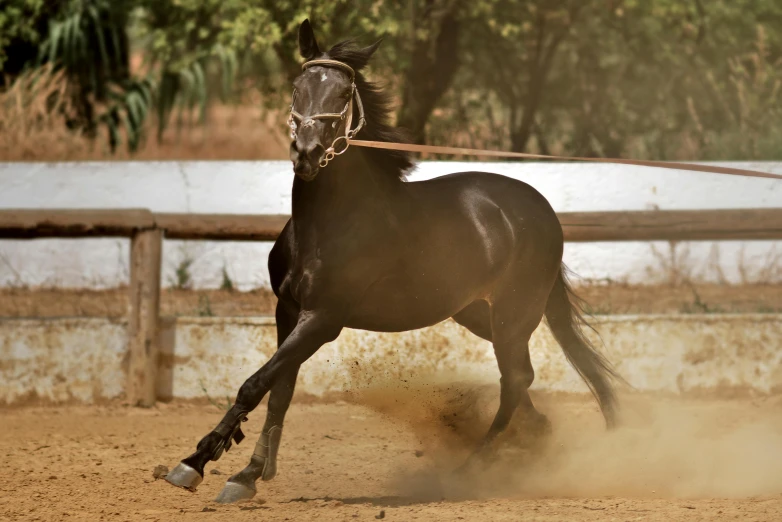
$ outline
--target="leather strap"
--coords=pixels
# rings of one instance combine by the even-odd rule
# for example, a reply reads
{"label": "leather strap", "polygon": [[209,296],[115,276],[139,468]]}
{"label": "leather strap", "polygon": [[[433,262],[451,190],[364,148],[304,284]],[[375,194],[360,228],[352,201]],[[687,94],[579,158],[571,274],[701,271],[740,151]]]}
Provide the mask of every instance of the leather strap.
{"label": "leather strap", "polygon": [[427,153],[453,155],[500,157],[546,160],[573,161],[620,164],[700,172],[782,180],[782,175],[752,170],[729,167],[708,166],[689,163],[607,158],[594,158],[563,156],[558,156],[479,149],[385,142],[358,140],[350,140],[350,145],[362,147],[422,153]]}
{"label": "leather strap", "polygon": [[241,423],[247,421],[247,412],[239,409],[234,405],[229,410],[214,431],[226,439],[226,450],[230,448],[232,440],[238,444],[242,441],[245,437],[240,427]]}
{"label": "leather strap", "polygon": [[311,60],[302,64],[302,70],[306,70],[308,68],[313,66],[317,66],[336,67],[341,69],[349,74],[352,84],[355,79],[355,73],[354,69],[347,64],[336,60],[326,59],[314,59],[316,60]]}

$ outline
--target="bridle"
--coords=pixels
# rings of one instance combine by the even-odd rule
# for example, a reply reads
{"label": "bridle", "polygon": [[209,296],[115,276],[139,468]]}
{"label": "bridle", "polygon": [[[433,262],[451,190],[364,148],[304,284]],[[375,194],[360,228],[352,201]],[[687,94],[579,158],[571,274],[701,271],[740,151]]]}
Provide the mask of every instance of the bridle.
{"label": "bridle", "polygon": [[[340,69],[349,74],[351,82],[351,96],[340,113],[324,113],[306,116],[299,113],[294,109],[297,92],[295,88],[293,92],[288,123],[291,130],[290,137],[295,140],[297,136],[296,132],[299,127],[304,128],[314,126],[316,120],[335,120],[332,126],[336,127],[339,122],[346,121],[345,134],[336,137],[319,163],[320,168],[325,168],[334,157],[342,154],[348,149],[350,142],[366,124],[364,110],[360,95],[355,84],[355,71],[348,65],[340,61],[327,59],[306,61],[302,66],[302,70],[315,66],[322,66]],[[351,129],[353,114],[353,104],[354,98],[360,115],[355,129]],[[344,139],[344,147],[340,150],[336,149],[337,144]]]}

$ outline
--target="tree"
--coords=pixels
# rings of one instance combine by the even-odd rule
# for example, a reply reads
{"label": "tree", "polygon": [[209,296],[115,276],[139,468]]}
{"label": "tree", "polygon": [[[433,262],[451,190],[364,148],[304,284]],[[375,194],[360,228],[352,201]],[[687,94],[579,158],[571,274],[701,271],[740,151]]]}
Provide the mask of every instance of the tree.
{"label": "tree", "polygon": [[465,77],[472,88],[494,92],[502,103],[507,115],[511,151],[525,151],[536,127],[536,118],[543,104],[551,73],[558,53],[563,43],[571,34],[581,12],[590,0],[486,0],[472,4],[469,16],[471,46],[465,46],[465,53],[469,55],[469,77]]}
{"label": "tree", "polygon": [[7,4],[0,12],[0,69],[3,73],[0,77],[0,87],[5,85],[6,77],[14,77],[23,71],[27,64],[36,60],[38,56],[40,43],[47,33],[49,16],[59,10],[58,2],[46,3],[42,0],[6,0]]}
{"label": "tree", "polygon": [[[132,5],[131,0],[58,0],[51,2],[40,0],[12,0],[11,4],[0,17],[0,26],[8,36],[0,37],[0,65],[4,74],[13,78],[25,70],[46,64],[65,71],[68,82],[67,92],[73,112],[65,115],[68,126],[91,137],[97,134],[98,125],[104,124],[108,127],[110,144],[113,150],[120,141],[120,125],[124,126],[128,145],[132,151],[137,146],[146,113],[152,102],[151,82],[131,79],[129,69],[129,44],[127,32],[128,18]],[[53,101],[52,106],[65,107]]]}
{"label": "tree", "polygon": [[[652,2],[618,0],[608,3],[591,3],[582,14],[570,37],[563,44],[560,61],[550,79],[549,100],[542,113],[550,137],[562,136],[564,148],[571,154],[601,156],[635,156],[662,159],[703,157],[722,158],[752,157],[747,153],[714,146],[716,137],[730,135],[739,142],[748,138],[749,134],[734,132],[741,125],[735,115],[747,109],[751,97],[764,107],[750,118],[767,131],[775,125],[770,120],[779,101],[779,92],[773,95],[774,62],[778,72],[781,43],[778,31],[764,40],[759,51],[758,27],[765,35],[782,22],[782,6],[774,2],[754,0],[712,2],[660,0]],[[755,77],[753,85],[738,85],[763,69],[767,74]],[[758,82],[768,83],[763,91]]]}
{"label": "tree", "polygon": [[417,143],[423,143],[425,139],[425,127],[435,107],[452,84],[459,69],[462,3],[454,0],[417,2],[410,0],[409,5],[409,21],[410,27],[408,48],[410,48],[409,62],[403,75],[402,103],[399,111],[398,124],[410,131],[413,139]]}
{"label": "tree", "polygon": [[[131,151],[139,145],[147,117],[156,108],[159,140],[170,122],[206,121],[208,103],[237,101],[246,85],[261,89],[269,107],[284,107],[289,101],[291,80],[301,72],[295,34],[302,19],[311,18],[320,43],[331,44],[354,36],[366,44],[385,38],[369,73],[383,80],[399,102],[397,123],[411,130],[415,142],[467,142],[471,145],[595,156],[632,156],[662,159],[781,157],[782,4],[776,0],[427,0],[399,2],[375,0],[8,0],[0,14],[0,79],[48,61],[67,71],[76,112],[68,118],[72,128],[94,137],[100,125],[105,125],[113,148],[125,137]],[[141,71],[129,71],[130,44],[146,59]]]}

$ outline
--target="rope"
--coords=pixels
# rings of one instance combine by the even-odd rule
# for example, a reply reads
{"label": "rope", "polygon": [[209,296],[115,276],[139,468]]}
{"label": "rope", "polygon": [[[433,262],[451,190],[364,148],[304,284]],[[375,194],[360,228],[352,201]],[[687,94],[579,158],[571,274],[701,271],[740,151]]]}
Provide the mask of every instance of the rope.
{"label": "rope", "polygon": [[452,155],[482,156],[546,160],[573,161],[620,164],[710,173],[782,180],[782,175],[752,170],[727,167],[698,165],[690,163],[654,161],[610,158],[594,158],[544,155],[536,154],[478,149],[410,144],[359,140],[350,140],[350,144],[355,146],[391,150]]}

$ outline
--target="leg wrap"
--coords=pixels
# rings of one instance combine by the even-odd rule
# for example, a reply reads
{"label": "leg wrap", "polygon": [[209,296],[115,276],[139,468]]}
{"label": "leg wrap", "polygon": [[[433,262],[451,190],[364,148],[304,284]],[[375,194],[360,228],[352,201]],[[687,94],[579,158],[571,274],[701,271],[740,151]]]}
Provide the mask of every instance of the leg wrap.
{"label": "leg wrap", "polygon": [[252,459],[262,465],[262,470],[261,477],[263,481],[271,480],[276,474],[276,461],[282,433],[282,426],[274,426],[262,432],[256,444]]}
{"label": "leg wrap", "polygon": [[270,480],[276,475],[276,461],[277,453],[281,439],[282,426],[274,426],[263,430],[257,443],[249,464],[243,470],[229,478],[224,488],[215,500],[219,503],[231,503],[250,499],[254,497],[257,492],[255,483],[258,478],[265,480]]}
{"label": "leg wrap", "polygon": [[240,426],[242,422],[247,422],[247,412],[239,409],[234,405],[225,415],[223,419],[218,425],[214,431],[223,438],[213,453],[211,460],[215,461],[219,459],[224,451],[228,451],[234,442],[238,444],[245,438]]}

